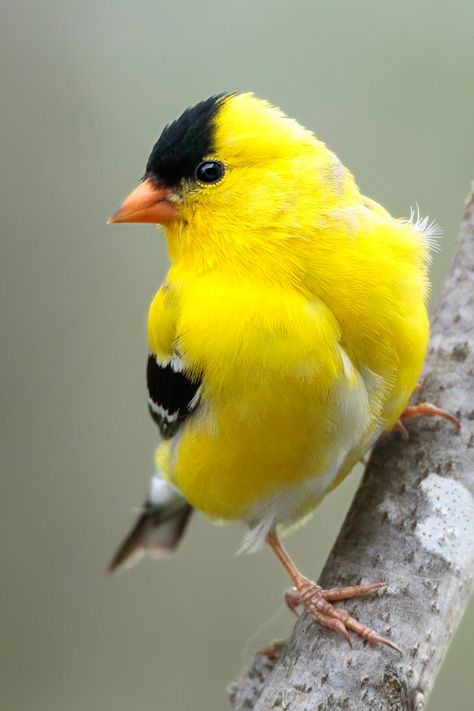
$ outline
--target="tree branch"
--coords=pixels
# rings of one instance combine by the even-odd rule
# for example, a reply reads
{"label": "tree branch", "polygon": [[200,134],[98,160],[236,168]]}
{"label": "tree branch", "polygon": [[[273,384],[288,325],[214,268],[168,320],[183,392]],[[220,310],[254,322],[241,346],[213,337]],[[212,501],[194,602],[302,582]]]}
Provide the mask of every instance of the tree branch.
{"label": "tree branch", "polygon": [[282,709],[323,711],[373,709],[396,711],[423,709],[450,641],[473,589],[474,564],[474,190],[468,200],[452,269],[448,277],[432,325],[432,338],[425,368],[423,398],[462,418],[462,429],[458,433],[446,421],[423,418],[410,427],[410,441],[404,444],[396,434],[387,437],[374,449],[362,481],[337,540],[319,580],[325,588],[362,582],[388,581],[388,592],[344,604],[350,613],[402,647],[402,657],[381,646],[366,647],[355,637],[352,651],[332,633],[314,623],[305,613],[297,622],[291,638],[276,662],[257,654],[243,678],[229,687],[229,692],[234,711]]}

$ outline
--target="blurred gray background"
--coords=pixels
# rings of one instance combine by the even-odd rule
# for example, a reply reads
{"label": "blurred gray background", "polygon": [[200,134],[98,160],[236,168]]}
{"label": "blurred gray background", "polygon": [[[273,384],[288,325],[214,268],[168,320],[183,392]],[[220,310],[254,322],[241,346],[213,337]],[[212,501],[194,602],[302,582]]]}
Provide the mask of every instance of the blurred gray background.
{"label": "blurred gray background", "polygon": [[[107,217],[142,174],[148,152],[164,125],[188,105],[221,90],[251,90],[280,106],[326,141],[354,172],[363,191],[401,217],[416,203],[444,227],[443,250],[433,259],[434,296],[448,266],[473,168],[474,91],[472,82],[474,13],[473,1],[332,2],[261,0],[174,2],[151,0],[42,0],[2,0],[0,29],[1,119],[1,239],[2,381],[1,612],[0,709],[7,711],[199,711],[228,708],[223,686],[238,675],[248,654],[272,638],[287,635],[294,621],[281,602],[287,579],[274,557],[266,550],[254,556],[234,557],[243,531],[239,526],[215,527],[197,516],[177,557],[163,563],[146,562],[129,573],[110,579],[103,568],[132,519],[131,506],[140,503],[148,484],[156,433],[145,407],[146,316],[148,304],[168,267],[164,242],[153,226],[105,226]],[[310,523],[288,540],[289,549],[307,574],[317,576],[336,535],[357,483],[357,473],[323,504]],[[474,610],[471,606],[443,668],[431,702],[431,711],[472,709]]]}

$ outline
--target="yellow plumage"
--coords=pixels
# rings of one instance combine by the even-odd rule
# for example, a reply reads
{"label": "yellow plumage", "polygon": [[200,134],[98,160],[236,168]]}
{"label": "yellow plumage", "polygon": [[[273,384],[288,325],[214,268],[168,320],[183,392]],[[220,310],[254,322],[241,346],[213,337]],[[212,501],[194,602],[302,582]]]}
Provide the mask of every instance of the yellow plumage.
{"label": "yellow plumage", "polygon": [[181,217],[164,225],[172,267],[150,308],[148,328],[150,350],[164,363],[178,353],[188,373],[201,376],[200,405],[175,436],[159,445],[155,460],[164,477],[177,486],[192,506],[217,519],[244,519],[265,534],[273,525],[290,523],[313,507],[335,483],[341,480],[382,431],[391,428],[405,407],[420,374],[429,335],[426,309],[428,245],[424,233],[408,221],[393,219],[382,207],[361,195],[351,174],[327,147],[305,129],[250,93],[220,98],[214,120],[214,150],[204,158],[225,164],[225,176],[213,185],[189,185],[173,196]]}
{"label": "yellow plumage", "polygon": [[133,527],[110,564],[110,570],[120,569],[145,553],[158,557],[176,548],[194,507],[215,520],[244,521],[251,528],[242,547],[251,551],[266,540],[284,566],[295,586],[286,600],[292,609],[300,605],[317,621],[350,642],[349,629],[368,642],[399,648],[331,602],[366,595],[385,584],[378,583],[325,590],[302,574],[279,542],[278,530],[301,520],[344,478],[381,433],[395,426],[407,437],[402,421],[424,414],[443,417],[459,427],[454,417],[427,402],[406,408],[422,368],[429,332],[427,313],[429,243],[436,234],[436,226],[412,214],[408,220],[396,220],[377,203],[361,195],[351,174],[322,142],[277,109],[249,94],[215,96],[189,109],[163,130],[149,157],[144,178],[112,217],[110,221],[162,223],[172,265],[149,310],[147,379],[150,411],[164,438],[156,450],[156,468],[146,500]]}

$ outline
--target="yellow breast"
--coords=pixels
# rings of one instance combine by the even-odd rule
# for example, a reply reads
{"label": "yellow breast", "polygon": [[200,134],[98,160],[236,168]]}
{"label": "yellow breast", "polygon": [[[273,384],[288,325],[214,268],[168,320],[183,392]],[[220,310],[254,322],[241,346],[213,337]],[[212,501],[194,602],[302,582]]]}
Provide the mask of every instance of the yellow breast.
{"label": "yellow breast", "polygon": [[[167,477],[175,483],[193,506],[216,519],[258,519],[274,507],[283,521],[293,519],[309,499],[316,504],[342,472],[346,473],[379,431],[394,422],[405,405],[418,377],[424,351],[423,318],[418,330],[411,325],[402,337],[397,331],[397,319],[390,319],[395,342],[380,344],[378,355],[371,351],[363,367],[355,365],[350,341],[346,342],[336,317],[321,299],[284,287],[212,273],[174,285],[171,274],[166,293],[159,296],[150,313],[150,333],[160,332],[161,312],[165,314],[164,324],[173,324],[173,342],[190,370],[202,376],[201,404],[183,425],[175,440],[159,446],[156,461]],[[158,339],[153,343],[156,351],[164,350]],[[401,356],[407,357],[403,369],[399,365]]]}

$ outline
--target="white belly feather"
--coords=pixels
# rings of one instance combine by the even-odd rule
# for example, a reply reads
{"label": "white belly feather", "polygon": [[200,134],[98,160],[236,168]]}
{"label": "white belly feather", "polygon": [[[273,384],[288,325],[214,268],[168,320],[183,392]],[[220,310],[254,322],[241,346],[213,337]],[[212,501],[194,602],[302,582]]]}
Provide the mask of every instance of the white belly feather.
{"label": "white belly feather", "polygon": [[[386,383],[382,378],[369,370],[358,372],[344,349],[339,344],[338,348],[343,366],[343,373],[328,402],[327,407],[329,413],[334,412],[333,421],[339,423],[334,428],[331,446],[330,464],[324,473],[307,479],[296,486],[288,487],[255,502],[251,515],[246,519],[251,529],[242,542],[241,551],[252,552],[262,545],[270,529],[276,525],[290,525],[298,519],[308,502],[314,502],[314,507],[325,496],[338,474],[350,463],[355,463],[373,444],[384,428],[384,424],[380,418],[383,397],[386,390]],[[316,444],[317,432],[315,432],[315,450],[314,471],[318,471],[318,448]]]}

